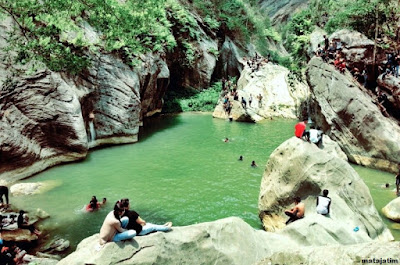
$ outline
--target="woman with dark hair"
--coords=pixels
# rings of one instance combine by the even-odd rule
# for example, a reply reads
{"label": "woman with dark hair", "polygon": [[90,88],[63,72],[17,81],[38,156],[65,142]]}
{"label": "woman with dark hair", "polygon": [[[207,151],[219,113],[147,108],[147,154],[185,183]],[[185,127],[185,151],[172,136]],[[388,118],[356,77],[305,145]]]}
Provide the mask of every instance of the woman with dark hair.
{"label": "woman with dark hair", "polygon": [[124,240],[130,239],[136,236],[136,230],[130,230],[124,229],[128,226],[129,218],[127,217],[123,217],[125,210],[120,201],[117,201],[114,207],[114,210],[109,213],[106,217],[100,230],[100,245],[103,245],[108,242],[116,242]]}

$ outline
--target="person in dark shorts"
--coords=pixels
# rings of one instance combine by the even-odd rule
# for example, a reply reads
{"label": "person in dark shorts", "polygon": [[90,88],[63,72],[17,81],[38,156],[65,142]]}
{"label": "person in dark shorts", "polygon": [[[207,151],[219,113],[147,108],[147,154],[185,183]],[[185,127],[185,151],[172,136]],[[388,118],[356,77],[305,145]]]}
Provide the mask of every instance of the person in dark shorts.
{"label": "person in dark shorts", "polygon": [[286,210],[285,213],[290,218],[286,221],[286,225],[290,223],[291,222],[295,221],[304,217],[305,210],[305,206],[304,203],[301,202],[301,198],[299,197],[295,197],[294,199],[295,207],[289,210]]}

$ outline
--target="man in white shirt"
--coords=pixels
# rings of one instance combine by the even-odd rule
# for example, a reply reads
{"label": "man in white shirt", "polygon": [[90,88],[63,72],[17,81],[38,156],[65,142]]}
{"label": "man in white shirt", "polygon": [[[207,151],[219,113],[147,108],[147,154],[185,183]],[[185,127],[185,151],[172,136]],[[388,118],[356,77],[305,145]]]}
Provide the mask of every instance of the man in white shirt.
{"label": "man in white shirt", "polygon": [[316,127],[312,126],[311,125],[309,132],[309,139],[310,141],[318,146],[320,146],[322,143],[322,136],[323,132],[320,130],[314,128]]}
{"label": "man in white shirt", "polygon": [[322,196],[318,196],[317,199],[316,205],[317,205],[316,209],[318,214],[326,215],[329,214],[330,210],[331,198],[329,197],[327,197],[329,192],[327,189],[323,190],[323,194]]}

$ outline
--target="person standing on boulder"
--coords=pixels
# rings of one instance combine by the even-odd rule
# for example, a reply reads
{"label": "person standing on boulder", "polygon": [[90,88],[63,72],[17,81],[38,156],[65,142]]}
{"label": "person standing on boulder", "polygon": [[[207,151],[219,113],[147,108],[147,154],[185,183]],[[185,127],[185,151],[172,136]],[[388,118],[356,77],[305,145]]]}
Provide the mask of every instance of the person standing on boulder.
{"label": "person standing on boulder", "polygon": [[9,192],[9,190],[7,186],[0,186],[0,203],[2,204],[4,203],[3,199],[3,195],[5,196],[6,206],[8,206],[9,202],[9,196],[8,198]]}
{"label": "person standing on boulder", "polygon": [[317,197],[316,208],[318,214],[325,215],[329,214],[330,210],[331,198],[329,197],[328,196],[329,191],[325,189],[324,191],[323,189],[323,193],[322,197],[321,195]]}
{"label": "person standing on boulder", "polygon": [[286,210],[285,213],[290,218],[286,221],[286,225],[290,223],[291,222],[295,221],[304,217],[305,211],[305,207],[304,203],[301,202],[301,198],[299,197],[295,197],[294,199],[295,207],[289,210]]}
{"label": "person standing on boulder", "polygon": [[395,177],[396,179],[395,184],[396,182],[396,195],[398,196],[400,195],[399,191],[400,185],[400,163],[399,165],[399,171]]}
{"label": "person standing on boulder", "polygon": [[294,132],[296,137],[298,138],[302,138],[304,135],[305,130],[306,128],[307,120],[304,120],[300,122],[295,125],[295,132]]}

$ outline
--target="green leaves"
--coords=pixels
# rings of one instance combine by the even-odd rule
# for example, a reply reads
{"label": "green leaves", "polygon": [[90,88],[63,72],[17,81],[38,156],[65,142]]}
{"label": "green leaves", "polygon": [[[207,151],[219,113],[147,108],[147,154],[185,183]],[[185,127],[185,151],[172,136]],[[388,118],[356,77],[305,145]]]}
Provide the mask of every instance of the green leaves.
{"label": "green leaves", "polygon": [[[105,50],[111,52],[120,52],[128,56],[123,56],[127,63],[132,65],[136,61],[135,57],[142,53],[161,50],[165,48],[170,49],[176,45],[176,41],[170,30],[171,25],[166,17],[165,0],[143,0],[139,1],[131,0],[122,1],[114,0],[76,0],[72,1],[58,0],[0,0],[0,11],[4,14],[3,19],[10,14],[18,26],[10,35],[9,43],[13,50],[18,54],[17,59],[19,63],[36,62],[46,64],[51,70],[58,71],[79,72],[90,65],[87,53]],[[87,21],[103,37],[102,42],[88,41],[84,36],[85,27],[83,21]],[[193,24],[193,18],[188,22]]]}

